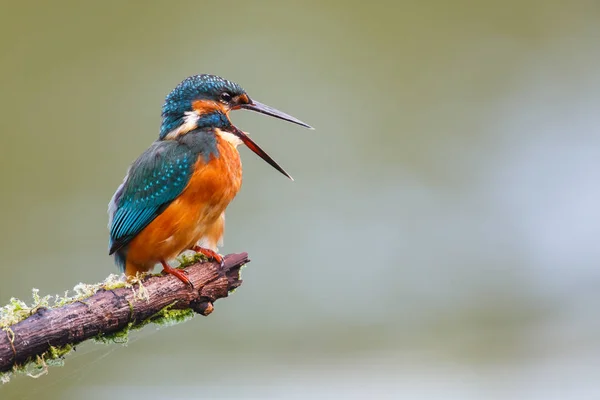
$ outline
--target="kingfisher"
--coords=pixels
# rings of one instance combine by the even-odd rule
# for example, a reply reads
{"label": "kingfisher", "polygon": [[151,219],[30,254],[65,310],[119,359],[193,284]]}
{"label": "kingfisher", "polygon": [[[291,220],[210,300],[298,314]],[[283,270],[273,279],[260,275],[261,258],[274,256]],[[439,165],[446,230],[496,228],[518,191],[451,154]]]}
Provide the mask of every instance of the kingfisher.
{"label": "kingfisher", "polygon": [[113,256],[117,265],[126,276],[135,276],[137,272],[148,272],[160,263],[165,273],[174,275],[183,282],[193,286],[182,270],[170,266],[169,262],[185,251],[191,250],[223,264],[223,258],[218,252],[218,246],[222,245],[225,209],[239,191],[242,183],[242,167],[237,147],[242,143],[284,175],[293,180],[289,174],[281,167],[244,132],[232,124],[229,117],[229,111],[241,109],[250,110],[297,124],[313,130],[309,125],[292,116],[252,99],[240,85],[215,75],[203,74],[186,78],[168,94],[162,109],[162,119],[158,139],[131,164],[122,183],[115,192],[108,206],[110,239],[109,254]]}

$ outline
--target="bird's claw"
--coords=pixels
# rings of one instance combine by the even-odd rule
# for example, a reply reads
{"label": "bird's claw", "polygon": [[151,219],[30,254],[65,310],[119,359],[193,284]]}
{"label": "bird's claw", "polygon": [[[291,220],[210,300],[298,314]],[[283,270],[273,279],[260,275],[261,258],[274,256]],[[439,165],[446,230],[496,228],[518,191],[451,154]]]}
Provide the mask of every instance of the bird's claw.
{"label": "bird's claw", "polygon": [[189,286],[192,290],[194,289],[194,285],[193,284],[187,276],[186,272],[183,270],[174,268],[170,266],[165,262],[161,260],[161,263],[163,267],[164,272],[168,274],[173,275],[179,279],[181,281]]}
{"label": "bird's claw", "polygon": [[208,258],[215,261],[220,264],[221,267],[223,267],[225,263],[224,264],[224,259],[221,255],[214,251],[210,249],[207,249],[199,246],[195,246],[191,249],[194,251],[202,254]]}

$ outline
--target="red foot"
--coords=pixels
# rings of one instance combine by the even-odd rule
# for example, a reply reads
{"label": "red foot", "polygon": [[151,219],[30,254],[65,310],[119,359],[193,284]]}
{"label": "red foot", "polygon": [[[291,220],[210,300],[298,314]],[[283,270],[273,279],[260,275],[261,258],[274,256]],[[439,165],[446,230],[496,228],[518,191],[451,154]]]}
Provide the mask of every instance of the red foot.
{"label": "red foot", "polygon": [[189,279],[182,270],[177,269],[173,268],[166,263],[166,262],[161,260],[161,263],[163,267],[165,273],[173,275],[183,282],[188,285],[193,289],[194,287],[190,280]]}
{"label": "red foot", "polygon": [[214,260],[222,266],[224,265],[224,260],[222,256],[212,250],[200,247],[201,246],[195,246],[191,249],[194,251],[202,254],[209,258]]}

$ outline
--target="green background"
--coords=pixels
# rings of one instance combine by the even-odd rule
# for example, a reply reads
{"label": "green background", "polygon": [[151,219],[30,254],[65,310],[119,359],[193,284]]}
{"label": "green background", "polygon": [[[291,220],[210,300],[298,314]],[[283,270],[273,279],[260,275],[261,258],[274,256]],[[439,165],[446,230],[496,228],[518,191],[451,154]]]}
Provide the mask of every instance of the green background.
{"label": "green background", "polygon": [[1,399],[335,398],[418,399],[592,399],[600,395],[599,245],[600,229],[600,4],[596,1],[427,1],[66,2],[2,2],[0,9],[0,256],[0,305],[14,296],[28,300],[33,286],[45,294],[62,293],[79,282],[98,282],[116,270],[107,254],[106,206],[129,165],[158,135],[163,98],[184,76],[212,72],[241,84],[253,98],[287,112],[316,127],[315,132],[248,112],[234,112],[231,118],[269,152],[297,181],[288,181],[247,149],[241,149],[245,175],[242,191],[228,209],[224,253],[247,251],[253,260],[243,272],[244,284],[231,298],[217,302],[213,315],[169,328],[148,327],[134,334],[128,346],[82,344],[64,365],[35,380],[20,375],[0,388]]}

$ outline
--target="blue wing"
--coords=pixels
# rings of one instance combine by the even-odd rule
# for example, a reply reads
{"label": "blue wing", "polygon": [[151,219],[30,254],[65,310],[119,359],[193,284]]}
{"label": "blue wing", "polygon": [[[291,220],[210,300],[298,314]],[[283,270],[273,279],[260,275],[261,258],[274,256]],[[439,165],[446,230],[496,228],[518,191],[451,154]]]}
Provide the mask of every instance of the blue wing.
{"label": "blue wing", "polygon": [[109,206],[110,254],[114,253],[126,245],[161,213],[183,190],[189,182],[197,156],[189,147],[176,141],[157,141],[133,163],[124,181],[115,194]]}

